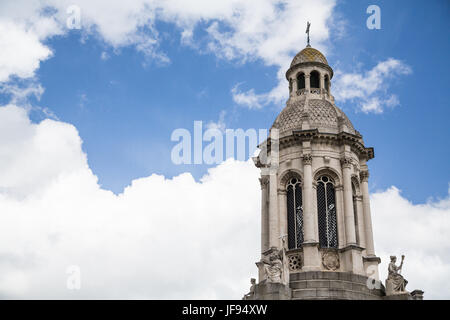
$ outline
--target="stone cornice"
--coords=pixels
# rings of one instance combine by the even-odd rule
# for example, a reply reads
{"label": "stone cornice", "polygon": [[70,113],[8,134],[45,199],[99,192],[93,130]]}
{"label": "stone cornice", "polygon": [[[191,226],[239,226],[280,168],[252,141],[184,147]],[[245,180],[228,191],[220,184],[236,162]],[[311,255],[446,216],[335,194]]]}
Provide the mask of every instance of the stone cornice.
{"label": "stone cornice", "polygon": [[353,250],[362,251],[366,248],[360,246],[356,244],[347,244],[346,246],[339,249],[340,252],[344,252],[349,250]]}
{"label": "stone cornice", "polygon": [[379,257],[375,256],[363,256],[363,261],[366,262],[377,262],[378,264],[381,263],[381,259]]}
{"label": "stone cornice", "polygon": [[[284,148],[300,144],[304,141],[308,141],[334,143],[338,145],[346,144],[351,146],[352,150],[353,151],[360,156],[364,157],[368,160],[374,158],[374,149],[371,147],[366,148],[363,143],[360,135],[354,135],[349,133],[343,132],[337,134],[331,133],[322,133],[317,130],[319,129],[311,129],[307,130],[293,130],[291,135],[285,136],[280,138],[279,145],[280,150]],[[270,147],[270,141],[268,141],[269,145]]]}
{"label": "stone cornice", "polygon": [[[279,149],[281,150],[285,148],[302,144],[303,141],[333,143],[337,145],[349,145],[352,151],[360,157],[362,157],[368,160],[374,158],[374,149],[371,147],[365,147],[361,136],[345,132],[341,132],[337,134],[333,133],[323,133],[318,131],[318,129],[309,129],[307,130],[293,130],[291,134],[284,136],[279,139]],[[261,149],[267,145],[267,152],[270,152],[271,146],[271,139],[270,137],[257,146]],[[254,159],[256,167],[264,167],[264,165],[259,162],[259,156]]]}

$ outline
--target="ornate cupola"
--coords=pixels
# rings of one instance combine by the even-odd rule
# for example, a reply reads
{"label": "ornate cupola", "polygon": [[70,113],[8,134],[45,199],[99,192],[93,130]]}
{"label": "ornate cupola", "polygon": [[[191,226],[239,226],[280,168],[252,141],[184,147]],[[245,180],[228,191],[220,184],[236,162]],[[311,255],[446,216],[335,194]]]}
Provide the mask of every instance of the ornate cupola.
{"label": "ornate cupola", "polygon": [[245,299],[319,299],[326,298],[349,299],[379,299],[385,295],[384,288],[379,281],[378,266],[380,259],[375,255],[373,238],[368,185],[369,172],[366,162],[374,157],[374,150],[365,146],[362,136],[354,127],[344,112],[335,105],[331,90],[333,71],[324,55],[309,45],[295,56],[286,75],[289,85],[289,99],[271,127],[270,136],[260,147],[262,151],[258,157],[254,158],[256,166],[261,169],[261,259],[257,264],[259,272],[259,283],[254,282],[251,293]]}

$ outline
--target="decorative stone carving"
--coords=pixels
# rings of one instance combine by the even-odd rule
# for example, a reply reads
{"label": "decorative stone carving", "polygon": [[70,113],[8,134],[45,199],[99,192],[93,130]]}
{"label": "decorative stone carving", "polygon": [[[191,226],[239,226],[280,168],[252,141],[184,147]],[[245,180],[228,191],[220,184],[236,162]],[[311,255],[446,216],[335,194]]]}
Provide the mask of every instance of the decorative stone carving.
{"label": "decorative stone carving", "polygon": [[406,286],[408,282],[400,273],[402,268],[405,255],[402,255],[402,259],[400,265],[396,267],[395,261],[396,263],[396,256],[390,256],[391,261],[388,267],[388,277],[386,281],[386,295],[399,294],[406,293]]}
{"label": "decorative stone carving", "polygon": [[340,264],[339,255],[334,251],[324,251],[322,255],[322,263],[324,267],[328,270],[330,270],[334,271],[340,268]]}
{"label": "decorative stone carving", "polygon": [[280,251],[276,250],[272,250],[269,254],[261,259],[261,263],[263,264],[263,269],[266,276],[267,282],[272,283],[282,283],[282,275],[283,269],[282,256]]}
{"label": "decorative stone carving", "polygon": [[369,171],[367,170],[363,170],[365,171],[361,171],[360,174],[360,180],[363,182],[367,182],[369,177]]}
{"label": "decorative stone carving", "polygon": [[353,162],[353,160],[352,159],[348,157],[343,157],[345,158],[341,158],[341,163],[344,168],[351,168],[351,166]]}
{"label": "decorative stone carving", "polygon": [[303,164],[306,165],[311,165],[312,163],[312,155],[310,154],[304,154],[302,160],[303,158]]}
{"label": "decorative stone carving", "polygon": [[306,95],[307,91],[304,87],[303,89],[301,89],[297,90],[297,94],[298,96],[305,95]]}
{"label": "decorative stone carving", "polygon": [[255,278],[251,278],[250,283],[251,283],[251,287],[250,288],[249,293],[245,294],[243,298],[243,300],[250,300],[255,294],[256,280]]}
{"label": "decorative stone carving", "polygon": [[297,253],[293,254],[289,254],[288,257],[289,270],[292,271],[297,271],[301,270],[303,265],[303,261],[301,253]]}
{"label": "decorative stone carving", "polygon": [[263,177],[259,178],[260,183],[261,187],[261,189],[265,189],[268,185],[269,181],[269,178],[265,176],[266,177]]}

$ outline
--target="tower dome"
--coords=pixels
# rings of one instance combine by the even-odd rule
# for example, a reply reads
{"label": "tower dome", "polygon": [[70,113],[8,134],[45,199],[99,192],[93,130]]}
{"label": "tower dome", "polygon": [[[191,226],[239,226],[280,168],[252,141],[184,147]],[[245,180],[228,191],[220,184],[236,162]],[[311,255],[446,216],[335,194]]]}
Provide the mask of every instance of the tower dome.
{"label": "tower dome", "polygon": [[272,127],[278,129],[281,137],[292,134],[292,131],[315,129],[322,133],[329,133],[336,134],[343,132],[359,135],[344,112],[335,105],[334,98],[331,93],[331,80],[333,76],[333,71],[324,55],[317,49],[307,46],[296,55],[293,60],[289,69],[286,73],[286,77],[289,82],[289,99],[286,104],[286,106],[277,117]]}
{"label": "tower dome", "polygon": [[281,137],[292,133],[293,130],[300,130],[305,129],[303,125],[304,121],[308,121],[308,129],[318,129],[319,132],[328,133],[337,133],[344,131],[354,134],[356,134],[354,127],[343,111],[329,101],[322,99],[309,99],[311,100],[301,99],[303,100],[289,101],[286,106],[281,112],[273,123],[272,128],[278,128]]}
{"label": "tower dome", "polygon": [[317,62],[322,63],[328,65],[328,63],[324,55],[318,50],[314,48],[310,47],[306,47],[297,54],[294,58],[291,63],[291,67],[292,67],[297,64],[307,62]]}

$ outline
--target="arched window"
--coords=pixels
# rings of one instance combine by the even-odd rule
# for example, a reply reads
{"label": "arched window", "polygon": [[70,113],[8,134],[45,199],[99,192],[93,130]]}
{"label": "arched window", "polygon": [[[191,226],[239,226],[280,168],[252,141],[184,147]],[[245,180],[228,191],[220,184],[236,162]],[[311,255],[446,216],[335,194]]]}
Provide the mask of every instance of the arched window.
{"label": "arched window", "polygon": [[337,217],[336,210],[335,189],[333,179],[325,175],[321,175],[317,181],[317,200],[319,235],[320,246],[326,248],[338,248],[337,225]]}
{"label": "arched window", "polygon": [[297,88],[298,90],[306,88],[305,87],[305,77],[304,73],[299,73],[297,76]]}
{"label": "arched window", "polygon": [[287,211],[288,233],[288,248],[291,249],[299,248],[303,242],[303,219],[302,196],[301,181],[297,178],[293,178],[289,180],[286,188],[287,190]]}
{"label": "arched window", "polygon": [[324,80],[324,84],[325,88],[324,88],[328,94],[329,92],[329,79],[328,75],[325,75]]}
{"label": "arched window", "polygon": [[320,76],[319,72],[315,71],[312,71],[310,75],[310,87],[313,88],[320,88]]}

